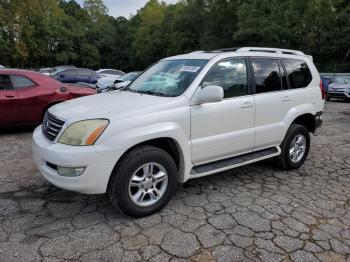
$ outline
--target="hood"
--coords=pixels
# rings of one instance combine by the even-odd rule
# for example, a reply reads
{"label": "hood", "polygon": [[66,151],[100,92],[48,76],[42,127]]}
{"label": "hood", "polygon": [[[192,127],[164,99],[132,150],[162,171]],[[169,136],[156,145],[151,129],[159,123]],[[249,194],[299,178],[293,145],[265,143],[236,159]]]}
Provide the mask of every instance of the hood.
{"label": "hood", "polygon": [[348,89],[350,88],[350,84],[339,84],[333,83],[329,85],[329,88],[337,90],[338,89]]}
{"label": "hood", "polygon": [[130,116],[143,114],[149,112],[156,112],[167,107],[171,107],[171,101],[175,99],[172,97],[162,97],[143,94],[134,93],[126,91],[114,91],[106,93],[102,93],[70,100],[58,104],[50,108],[49,111],[56,116],[71,122],[87,119],[98,118],[116,119]]}
{"label": "hood", "polygon": [[105,88],[113,85],[115,81],[119,78],[119,76],[117,77],[102,77],[99,79],[98,79],[97,83],[97,87],[100,88]]}

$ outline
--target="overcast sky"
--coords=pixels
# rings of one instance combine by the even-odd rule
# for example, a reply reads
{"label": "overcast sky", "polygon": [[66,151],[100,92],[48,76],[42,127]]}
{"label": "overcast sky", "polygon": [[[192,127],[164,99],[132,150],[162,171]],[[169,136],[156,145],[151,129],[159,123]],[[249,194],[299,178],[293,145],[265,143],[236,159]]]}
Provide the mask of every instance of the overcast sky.
{"label": "overcast sky", "polygon": [[[108,7],[109,10],[109,14],[116,17],[119,16],[123,16],[127,18],[131,15],[132,15],[136,14],[137,10],[143,7],[148,1],[149,0],[103,0],[104,4]],[[175,3],[178,1],[176,0],[163,0],[164,2],[171,3]],[[78,0],[76,1],[82,5],[84,0]]]}

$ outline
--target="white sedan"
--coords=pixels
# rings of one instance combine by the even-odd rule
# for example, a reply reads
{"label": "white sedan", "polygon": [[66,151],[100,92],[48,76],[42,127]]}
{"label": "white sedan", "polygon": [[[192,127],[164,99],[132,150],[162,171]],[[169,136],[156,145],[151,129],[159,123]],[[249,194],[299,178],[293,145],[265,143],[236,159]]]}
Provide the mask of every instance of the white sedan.
{"label": "white sedan", "polygon": [[99,70],[95,72],[97,73],[101,76],[104,77],[108,77],[117,78],[121,76],[125,75],[125,73],[119,70],[111,69],[99,69]]}

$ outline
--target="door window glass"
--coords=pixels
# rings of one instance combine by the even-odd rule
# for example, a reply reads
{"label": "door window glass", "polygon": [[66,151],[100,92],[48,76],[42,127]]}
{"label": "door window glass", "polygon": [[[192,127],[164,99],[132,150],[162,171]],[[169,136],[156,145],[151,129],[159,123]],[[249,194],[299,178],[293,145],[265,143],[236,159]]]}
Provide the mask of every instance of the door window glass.
{"label": "door window glass", "polygon": [[279,67],[278,60],[273,59],[259,58],[252,58],[252,64],[254,73],[256,92],[257,94],[262,93],[281,90],[282,88],[282,84],[281,80]]}
{"label": "door window glass", "polygon": [[0,90],[9,90],[13,89],[13,87],[9,76],[7,75],[0,75]]}
{"label": "door window glass", "polygon": [[245,59],[234,59],[222,61],[215,65],[210,71],[205,78],[202,83],[202,87],[213,85],[221,86],[224,91],[224,98],[227,98],[241,96],[247,94],[247,83],[248,85],[247,76],[247,69]]}
{"label": "door window glass", "polygon": [[293,59],[284,59],[284,63],[288,74],[288,78],[292,89],[299,88],[307,87],[310,83],[312,80],[312,76],[310,71],[305,61],[301,60]]}
{"label": "door window glass", "polygon": [[33,87],[37,85],[31,80],[26,77],[18,75],[11,75],[11,78],[14,89],[20,89],[29,87]]}

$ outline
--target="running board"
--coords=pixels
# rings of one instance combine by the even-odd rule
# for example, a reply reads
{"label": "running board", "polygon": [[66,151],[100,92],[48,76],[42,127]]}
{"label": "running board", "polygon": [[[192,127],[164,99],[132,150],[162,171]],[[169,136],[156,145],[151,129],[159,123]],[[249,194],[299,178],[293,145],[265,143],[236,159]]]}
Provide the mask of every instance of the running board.
{"label": "running board", "polygon": [[193,167],[190,173],[191,178],[204,176],[207,175],[223,171],[244,165],[252,163],[269,158],[280,155],[281,151],[280,147],[272,147],[264,149],[258,151],[252,152],[237,156],[216,161],[204,164],[201,164]]}

